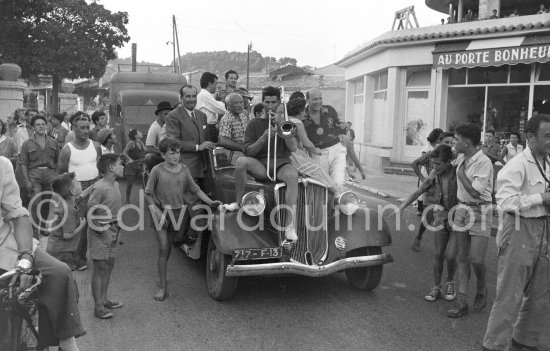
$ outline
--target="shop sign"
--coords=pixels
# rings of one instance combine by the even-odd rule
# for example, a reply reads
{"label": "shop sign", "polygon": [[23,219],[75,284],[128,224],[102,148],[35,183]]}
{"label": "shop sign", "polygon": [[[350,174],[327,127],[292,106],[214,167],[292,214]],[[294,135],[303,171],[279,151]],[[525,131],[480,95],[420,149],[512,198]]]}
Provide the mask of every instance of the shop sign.
{"label": "shop sign", "polygon": [[494,48],[483,50],[469,50],[457,52],[448,52],[434,53],[434,68],[441,68],[445,69],[450,68],[476,67],[481,66],[498,66],[508,64],[528,63],[537,62],[545,62],[550,61],[550,45],[546,44],[545,45],[525,46],[502,48]]}

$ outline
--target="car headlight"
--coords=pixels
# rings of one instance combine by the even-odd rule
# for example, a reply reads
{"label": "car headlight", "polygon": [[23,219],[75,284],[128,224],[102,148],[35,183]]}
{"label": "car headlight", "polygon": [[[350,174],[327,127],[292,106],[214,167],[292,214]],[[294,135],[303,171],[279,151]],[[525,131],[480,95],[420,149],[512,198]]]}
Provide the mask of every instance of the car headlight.
{"label": "car headlight", "polygon": [[341,212],[347,215],[351,215],[356,212],[359,206],[359,201],[357,195],[349,191],[347,191],[340,195],[338,199],[338,205]]}
{"label": "car headlight", "polygon": [[266,205],[265,197],[261,193],[253,191],[248,193],[243,196],[241,204],[243,209],[245,213],[251,216],[258,216],[264,212]]}

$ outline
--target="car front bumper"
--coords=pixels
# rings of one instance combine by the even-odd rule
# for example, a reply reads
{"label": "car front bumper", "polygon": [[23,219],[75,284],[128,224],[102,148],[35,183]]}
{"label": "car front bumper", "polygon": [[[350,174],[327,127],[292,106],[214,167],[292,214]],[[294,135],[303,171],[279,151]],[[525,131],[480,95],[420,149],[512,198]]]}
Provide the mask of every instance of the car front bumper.
{"label": "car front bumper", "polygon": [[319,277],[328,275],[345,269],[362,267],[375,266],[388,263],[393,262],[393,258],[391,254],[387,253],[385,254],[345,258],[325,265],[307,265],[296,262],[285,262],[258,264],[232,265],[228,266],[226,272],[227,276],[259,276],[270,275],[293,274],[314,277]]}

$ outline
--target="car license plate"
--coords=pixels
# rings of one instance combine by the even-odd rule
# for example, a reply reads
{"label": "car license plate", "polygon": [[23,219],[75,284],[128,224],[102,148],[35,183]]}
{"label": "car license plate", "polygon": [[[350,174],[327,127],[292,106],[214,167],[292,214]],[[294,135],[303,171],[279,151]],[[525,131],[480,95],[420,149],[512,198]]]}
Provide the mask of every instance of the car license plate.
{"label": "car license plate", "polygon": [[255,248],[253,249],[237,249],[233,251],[233,258],[236,260],[246,260],[261,259],[278,258],[282,258],[282,248]]}

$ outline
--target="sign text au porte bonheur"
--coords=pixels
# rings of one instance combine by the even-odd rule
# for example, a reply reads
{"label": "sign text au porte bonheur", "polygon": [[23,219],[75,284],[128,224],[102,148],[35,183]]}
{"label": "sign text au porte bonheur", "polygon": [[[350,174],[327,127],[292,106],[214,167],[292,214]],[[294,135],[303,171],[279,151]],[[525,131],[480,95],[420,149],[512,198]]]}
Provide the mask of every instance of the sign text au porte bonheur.
{"label": "sign text au porte bonheur", "polygon": [[533,46],[477,50],[447,53],[434,53],[434,68],[468,67],[483,66],[509,64],[539,62],[550,61],[550,45],[539,45]]}

